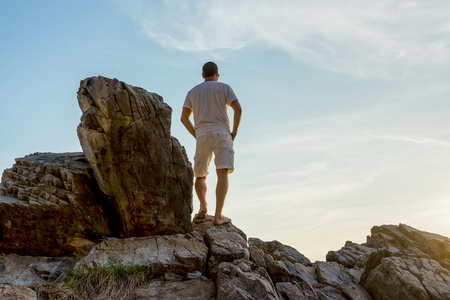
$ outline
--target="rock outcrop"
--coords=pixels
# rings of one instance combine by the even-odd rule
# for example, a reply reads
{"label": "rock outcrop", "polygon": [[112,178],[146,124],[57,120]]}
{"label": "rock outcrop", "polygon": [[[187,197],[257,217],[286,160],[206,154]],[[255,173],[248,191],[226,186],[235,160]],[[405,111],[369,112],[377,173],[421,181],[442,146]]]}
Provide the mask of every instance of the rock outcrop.
{"label": "rock outcrop", "polygon": [[419,299],[423,300],[450,299],[450,239],[440,235],[421,231],[403,224],[397,225],[386,225],[373,227],[371,236],[367,236],[367,243],[359,245],[349,242],[340,251],[330,251],[327,256],[327,261],[334,261],[343,265],[348,270],[361,274],[360,286],[364,287],[374,299],[386,300],[391,299]]}
{"label": "rock outcrop", "polygon": [[[109,238],[92,248],[89,254],[75,264],[75,269],[86,265],[99,266],[112,262],[129,263],[147,267],[149,281],[136,289],[130,299],[249,299],[368,300],[391,299],[402,300],[417,299],[421,300],[450,299],[450,276],[448,251],[450,240],[445,237],[420,231],[405,225],[385,225],[373,228],[366,244],[360,246],[349,241],[341,250],[328,252],[327,261],[311,262],[295,249],[275,241],[265,242],[255,238],[246,239],[245,233],[230,223],[219,227],[213,225],[213,218],[209,217],[203,221],[194,223],[192,233],[121,239]],[[21,293],[32,294],[35,283],[54,280],[65,266],[73,264],[71,259],[40,257],[24,257],[11,254],[0,256],[0,293]]]}
{"label": "rock outcrop", "polygon": [[367,245],[373,247],[377,247],[380,251],[371,255],[368,259],[365,270],[361,278],[361,284],[377,299],[425,299],[450,299],[450,239],[439,235],[420,231],[404,224],[398,226],[386,225],[372,228],[372,236],[368,238]]}
{"label": "rock outcrop", "polygon": [[83,113],[78,130],[78,135],[83,150],[94,171],[97,180],[102,191],[112,197],[119,219],[121,230],[124,237],[148,236],[158,234],[170,234],[191,232],[192,228],[191,224],[193,172],[184,149],[170,133],[171,117],[172,110],[163,100],[161,96],[127,84],[118,80],[101,77],[93,77],[82,80],[78,93],[79,105]]}
{"label": "rock outcrop", "polygon": [[[131,299],[230,299],[382,300],[450,300],[450,238],[422,231],[403,224],[375,226],[363,245],[348,241],[342,249],[328,252],[325,261],[312,262],[294,248],[276,241],[263,241],[257,238],[247,238],[246,233],[230,223],[214,227],[212,216],[191,223],[193,173],[183,147],[170,134],[171,109],[159,96],[116,80],[98,77],[83,80],[77,96],[83,113],[78,133],[84,153],[39,153],[17,159],[13,167],[4,171],[0,187],[0,253],[0,299],[38,299],[42,294],[51,293],[52,283],[69,269],[79,269],[85,275],[89,267],[106,267],[112,264],[135,265],[146,272],[146,282],[137,288],[133,286]],[[66,286],[57,292],[74,296],[76,291]]]}
{"label": "rock outcrop", "polygon": [[40,153],[17,159],[13,167],[4,171],[0,188],[0,253],[14,253],[24,255],[48,255],[55,256],[64,255],[84,248],[88,250],[93,246],[96,239],[102,236],[111,236],[116,233],[114,224],[115,212],[109,209],[110,205],[108,197],[100,191],[94,177],[93,171],[82,153]]}

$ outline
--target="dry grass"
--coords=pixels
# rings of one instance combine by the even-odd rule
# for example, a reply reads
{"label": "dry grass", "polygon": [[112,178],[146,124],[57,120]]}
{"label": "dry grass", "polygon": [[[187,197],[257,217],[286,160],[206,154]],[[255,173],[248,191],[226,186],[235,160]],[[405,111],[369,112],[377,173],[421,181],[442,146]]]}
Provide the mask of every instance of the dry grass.
{"label": "dry grass", "polygon": [[48,300],[69,300],[82,299],[75,296],[75,291],[66,284],[64,283],[45,282],[41,282],[33,286],[33,288],[37,294],[37,299]]}
{"label": "dry grass", "polygon": [[49,300],[59,299],[64,300],[111,300],[128,299],[136,288],[146,282],[147,278],[147,267],[128,264],[124,264],[119,262],[111,262],[103,266],[85,266],[69,271],[61,281],[53,283],[42,283],[38,284],[34,287],[38,295],[38,299]]}

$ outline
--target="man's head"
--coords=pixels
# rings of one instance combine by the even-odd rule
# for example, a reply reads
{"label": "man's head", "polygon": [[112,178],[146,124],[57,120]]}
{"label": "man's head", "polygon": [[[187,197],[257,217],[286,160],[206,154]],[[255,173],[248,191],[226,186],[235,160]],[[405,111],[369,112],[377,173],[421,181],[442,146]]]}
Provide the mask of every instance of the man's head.
{"label": "man's head", "polygon": [[202,74],[205,79],[213,76],[217,74],[218,70],[218,66],[213,62],[208,62],[204,64],[202,69],[203,73]]}

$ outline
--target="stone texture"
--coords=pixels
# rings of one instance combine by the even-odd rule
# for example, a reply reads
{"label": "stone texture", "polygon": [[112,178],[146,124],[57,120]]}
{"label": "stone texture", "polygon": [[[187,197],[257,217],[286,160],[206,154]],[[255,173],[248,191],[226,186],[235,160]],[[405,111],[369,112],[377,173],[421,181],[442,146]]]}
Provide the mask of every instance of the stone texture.
{"label": "stone texture", "polygon": [[351,300],[372,300],[372,298],[369,294],[364,288],[357,284],[353,283],[346,283],[348,282],[344,283],[340,286],[341,290],[346,297],[347,298]]}
{"label": "stone texture", "polygon": [[168,273],[182,275],[184,276],[195,271],[199,271],[205,275],[208,253],[208,249],[204,242],[202,237],[194,232],[193,234],[182,234],[136,238],[120,239],[112,238],[104,240],[102,243],[94,247],[88,255],[76,265],[87,264],[104,265],[111,261],[114,261],[148,266],[151,277],[156,277]]}
{"label": "stone texture", "polygon": [[27,287],[12,285],[14,284],[0,284],[0,299],[5,300],[35,300],[37,299],[37,295],[35,291]]}
{"label": "stone texture", "polygon": [[221,227],[206,230],[205,235],[205,239],[210,251],[210,256],[208,264],[209,276],[214,279],[216,278],[217,268],[222,262],[232,262],[239,259],[250,260],[250,254],[248,249],[247,242],[242,236],[231,228]]}
{"label": "stone texture", "polygon": [[342,284],[347,283],[352,283],[353,281],[352,277],[347,273],[345,271],[344,267],[336,263],[328,263],[319,261],[315,263],[316,273],[317,273],[318,281],[323,284],[339,288]]}
{"label": "stone texture", "polygon": [[[107,238],[93,248],[75,267],[85,264],[102,265],[112,261],[119,261],[148,266],[150,280],[148,284],[136,290],[132,299],[280,299],[335,300],[424,299],[450,299],[450,270],[446,267],[448,262],[448,238],[417,230],[405,225],[386,225],[374,227],[367,244],[361,245],[348,242],[344,248],[335,252],[336,261],[310,263],[294,249],[280,243],[266,242],[251,237],[247,248],[246,235],[234,225],[214,226],[209,216],[204,220],[196,222],[192,233],[123,239]],[[0,282],[9,294],[13,291],[31,291],[16,286],[32,288],[55,280],[65,268],[73,263],[73,259],[9,255],[0,255]]]}
{"label": "stone texture", "polygon": [[197,279],[178,282],[170,281],[154,280],[144,287],[137,289],[133,294],[130,300],[158,300],[162,299],[169,300],[177,300],[181,299],[186,300],[195,300],[199,299],[206,300],[212,300],[216,299],[216,287],[213,281],[204,277]]}
{"label": "stone texture", "polygon": [[310,260],[300,253],[295,249],[287,245],[285,245],[277,241],[265,242],[257,238],[251,238],[248,243],[260,249],[265,253],[270,254],[274,260],[283,261],[288,261],[292,263],[299,263],[305,265],[311,265]]}
{"label": "stone texture", "polygon": [[320,300],[347,300],[347,299],[340,289],[337,288],[332,286],[319,286],[315,288],[318,296]]}
{"label": "stone texture", "polygon": [[405,255],[417,257],[428,257],[434,259],[447,268],[450,268],[450,239],[446,237],[437,234],[421,231],[404,224],[390,225],[374,226],[371,231],[372,235],[367,237],[367,245],[370,247],[380,249],[387,249],[392,253],[401,253]]}
{"label": "stone texture", "polygon": [[367,245],[374,248],[378,249],[378,252],[371,254],[368,259],[360,283],[371,294],[374,299],[450,299],[450,267],[449,263],[450,255],[450,239],[443,236],[418,230],[403,224],[397,225],[385,225],[372,227],[372,235],[367,237]]}
{"label": "stone texture", "polygon": [[450,299],[450,271],[444,268],[436,261],[432,259],[421,257],[413,257],[403,256],[398,253],[392,253],[387,250],[384,250],[371,256],[368,261],[365,272],[362,278],[361,283],[374,298],[382,300],[386,299],[421,299],[426,300],[430,299],[437,300]]}
{"label": "stone texture", "polygon": [[249,261],[243,260],[237,260],[232,263],[228,262],[224,262],[219,265],[216,283],[217,287],[217,299],[223,300],[227,299],[234,300],[244,299],[248,300],[252,299],[259,300],[279,299],[278,295],[270,278],[265,269],[264,269]]}
{"label": "stone texture", "polygon": [[326,261],[331,262],[336,262],[342,265],[347,268],[364,268],[365,265],[371,253],[377,252],[377,249],[362,245],[357,244],[347,240],[344,247],[337,251],[329,251],[326,256]]}
{"label": "stone texture", "polygon": [[100,236],[110,236],[116,233],[114,224],[107,221],[115,219],[114,211],[109,210],[109,200],[99,189],[93,176],[93,172],[82,153],[37,153],[23,158],[17,158],[13,167],[4,171],[0,188],[3,194],[0,198],[0,251],[4,253],[15,253],[25,255],[62,255],[79,250],[88,250]]}
{"label": "stone texture", "polygon": [[201,235],[205,235],[206,231],[210,229],[227,229],[227,231],[234,232],[241,236],[245,241],[247,241],[247,237],[245,233],[240,229],[234,225],[230,222],[219,226],[219,227],[214,225],[214,216],[210,215],[206,215],[205,219],[198,219],[193,220],[193,230],[201,234]]}
{"label": "stone texture", "polygon": [[296,250],[289,246],[281,244],[277,241],[268,242],[264,242],[256,238],[249,238],[249,248],[252,261],[262,267],[267,269],[274,283],[283,282],[289,282],[293,281],[300,282],[307,282],[312,285],[317,284],[318,282],[315,270],[310,261]]}
{"label": "stone texture", "polygon": [[127,84],[116,79],[110,79],[103,77],[91,77],[82,81],[78,93],[78,101],[83,114],[77,132],[83,150],[94,171],[97,180],[102,191],[113,198],[116,211],[119,216],[119,224],[124,237],[149,236],[149,235],[191,232],[192,194],[193,172],[184,149],[170,133],[171,117],[172,110],[163,100],[161,96]]}
{"label": "stone texture", "polygon": [[297,283],[299,282],[280,282],[275,285],[281,300],[320,300],[317,294],[312,286],[307,282]]}
{"label": "stone texture", "polygon": [[39,257],[27,256],[21,256],[14,254],[4,255],[6,254],[0,254],[0,283],[5,284],[12,284],[20,286],[31,286],[37,283],[50,280],[56,280],[66,268],[70,267],[73,263],[72,259],[66,258]]}
{"label": "stone texture", "polygon": [[[358,283],[358,273],[362,272],[358,287],[350,283],[341,284],[340,289],[348,298],[365,299],[365,293],[360,287],[364,287],[373,299],[450,299],[450,239],[437,234],[421,231],[404,224],[390,225],[374,226],[365,244],[359,245],[349,242],[340,251],[329,251],[326,260],[339,263],[343,266],[346,273],[352,275],[354,283]],[[358,296],[353,292],[357,292]]]}

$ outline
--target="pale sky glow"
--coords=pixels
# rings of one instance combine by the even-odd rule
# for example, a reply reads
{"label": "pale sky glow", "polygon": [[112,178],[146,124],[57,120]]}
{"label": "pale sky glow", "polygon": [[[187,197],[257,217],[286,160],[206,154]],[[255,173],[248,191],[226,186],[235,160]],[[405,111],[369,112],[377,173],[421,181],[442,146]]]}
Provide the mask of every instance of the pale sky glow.
{"label": "pale sky glow", "polygon": [[[188,90],[201,81],[201,65],[211,59],[219,65],[220,80],[232,86],[242,105],[244,113],[240,131],[235,141],[236,169],[230,177],[230,188],[224,213],[248,235],[266,240],[278,240],[295,248],[312,260],[324,260],[327,251],[340,249],[347,240],[362,243],[373,225],[405,223],[419,229],[450,236],[450,84],[450,2],[445,0],[429,1],[331,1],[256,1],[183,1],[105,0],[68,2],[40,1],[0,1],[1,49],[0,63],[1,125],[0,170],[12,167],[15,158],[36,152],[57,152],[82,151],[75,133],[81,114],[75,95],[81,79],[98,75],[112,77],[161,95],[173,110],[172,133],[185,147],[192,162],[195,142],[179,121],[183,101]],[[214,212],[214,166],[210,169],[208,197],[210,212]],[[198,209],[198,199],[194,197],[194,210]]]}
{"label": "pale sky glow", "polygon": [[265,44],[279,49],[287,53],[300,62],[318,65],[327,70],[365,77],[412,78],[432,66],[450,65],[448,61],[450,37],[448,35],[449,28],[448,13],[449,4],[445,1],[378,1],[374,2],[360,1],[284,1],[280,2],[268,1],[231,1],[223,2],[202,0],[191,4],[181,1],[166,1],[164,5],[157,6],[140,1],[120,1],[125,9],[140,24],[145,35],[165,47],[188,51],[201,51],[232,50]]}

